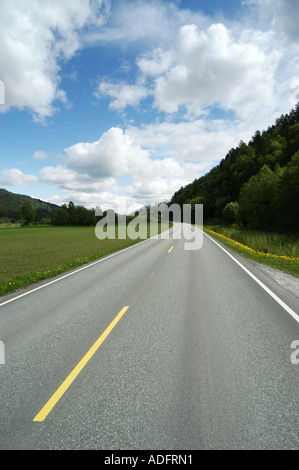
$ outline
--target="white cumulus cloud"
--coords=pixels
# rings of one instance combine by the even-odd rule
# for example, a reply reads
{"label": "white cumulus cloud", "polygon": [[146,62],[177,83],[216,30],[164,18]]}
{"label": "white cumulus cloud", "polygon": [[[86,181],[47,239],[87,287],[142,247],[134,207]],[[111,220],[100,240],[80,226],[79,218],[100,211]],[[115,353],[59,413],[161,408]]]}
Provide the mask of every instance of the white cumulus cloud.
{"label": "white cumulus cloud", "polygon": [[299,4],[297,0],[245,0],[245,3],[255,6],[261,19],[265,21],[271,20],[271,27],[287,39],[297,43],[299,42],[299,30],[298,26],[299,10]]}
{"label": "white cumulus cloud", "polygon": [[114,84],[106,82],[101,82],[98,87],[98,89],[95,94],[99,99],[101,95],[108,96],[112,98],[110,105],[110,109],[121,110],[128,106],[134,106],[138,105],[140,101],[148,96],[149,92],[146,88],[140,85],[129,85],[120,83],[118,84]]}
{"label": "white cumulus cloud", "polygon": [[[53,184],[62,190],[67,200],[79,201],[94,207],[98,205],[103,206],[103,201],[112,208],[117,209],[116,204],[124,205],[125,201],[130,201],[130,209],[151,203],[156,203],[170,198],[177,188],[186,184],[202,171],[207,162],[182,162],[169,155],[159,159],[152,154],[152,150],[140,142],[144,140],[130,129],[124,131],[119,128],[112,128],[105,132],[96,142],[80,142],[66,149],[60,165],[54,166],[47,166],[40,170],[41,179],[47,183]],[[150,144],[151,138],[149,134],[147,144]]]}
{"label": "white cumulus cloud", "polygon": [[50,157],[49,156],[45,151],[41,151],[41,150],[39,151],[35,151],[32,158],[35,160],[44,160]]}
{"label": "white cumulus cloud", "polygon": [[152,58],[144,58],[139,61],[139,66],[143,72],[155,76],[154,89],[155,104],[158,109],[167,113],[175,113],[183,106],[190,115],[200,115],[205,109],[216,105],[225,110],[233,110],[238,117],[244,118],[250,113],[269,107],[275,102],[274,83],[274,74],[280,54],[275,50],[262,48],[259,43],[248,34],[243,34],[237,37],[221,23],[212,25],[205,30],[199,30],[197,26],[192,24],[181,27],[171,49],[164,52],[155,50]]}
{"label": "white cumulus cloud", "polygon": [[2,170],[2,178],[0,178],[0,184],[3,186],[20,186],[29,185],[38,181],[38,178],[34,175],[24,174],[21,170],[14,168],[12,169],[6,169]]}
{"label": "white cumulus cloud", "polygon": [[56,111],[56,102],[68,103],[65,91],[60,88],[60,61],[70,59],[81,46],[80,42],[79,31],[87,25],[101,23],[102,19],[101,14],[102,0],[25,0],[19,1],[1,0],[1,11],[0,48],[1,52],[0,75],[5,85],[5,105],[0,110],[5,111],[12,107],[16,107],[20,109],[29,109],[32,113],[35,120],[42,122]]}

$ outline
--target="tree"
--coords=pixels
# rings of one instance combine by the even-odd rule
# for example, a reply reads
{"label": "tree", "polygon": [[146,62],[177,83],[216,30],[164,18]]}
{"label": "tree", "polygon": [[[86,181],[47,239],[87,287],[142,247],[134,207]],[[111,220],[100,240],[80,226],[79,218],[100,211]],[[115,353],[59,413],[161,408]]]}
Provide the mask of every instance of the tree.
{"label": "tree", "polygon": [[65,204],[60,207],[54,210],[53,213],[52,218],[52,222],[54,225],[63,226],[68,224],[69,222],[69,217],[68,210]]}
{"label": "tree", "polygon": [[282,171],[282,172],[278,187],[278,216],[281,227],[285,230],[299,233],[299,150],[292,157],[291,161]]}
{"label": "tree", "polygon": [[225,224],[231,224],[236,223],[238,215],[239,206],[238,202],[231,202],[227,204],[226,205],[223,210],[222,215],[222,219]]}
{"label": "tree", "polygon": [[24,225],[28,225],[29,223],[33,223],[35,219],[35,212],[32,205],[29,201],[23,201],[20,210],[20,215],[24,222]]}
{"label": "tree", "polygon": [[276,226],[278,213],[277,208],[277,195],[279,176],[266,165],[264,165],[262,169],[247,182],[244,185],[241,191],[239,199],[239,221],[245,225],[253,229],[270,230]]}
{"label": "tree", "polygon": [[78,223],[78,213],[77,209],[72,201],[70,201],[68,205],[68,219],[70,224],[73,225],[77,225]]}

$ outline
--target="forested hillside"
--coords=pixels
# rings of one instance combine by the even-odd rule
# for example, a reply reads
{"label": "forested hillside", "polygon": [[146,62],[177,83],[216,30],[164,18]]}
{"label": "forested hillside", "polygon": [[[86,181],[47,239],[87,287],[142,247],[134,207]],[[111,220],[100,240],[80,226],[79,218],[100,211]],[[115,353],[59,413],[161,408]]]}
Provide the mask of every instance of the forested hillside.
{"label": "forested hillside", "polygon": [[36,220],[40,220],[44,218],[50,218],[53,210],[58,206],[38,199],[32,198],[26,195],[23,195],[12,193],[4,189],[0,189],[0,219],[8,219],[14,222],[20,219],[21,215],[20,211],[23,202],[29,202],[32,206],[35,212]]}
{"label": "forested hillside", "polygon": [[216,167],[203,176],[177,191],[173,196],[170,203],[189,204],[203,203],[204,207],[204,222],[212,224],[222,223],[229,224],[236,222],[244,227],[269,231],[276,231],[299,232],[299,102],[290,113],[277,119],[274,125],[261,132],[257,130],[248,144],[241,141],[237,148],[232,148]]}

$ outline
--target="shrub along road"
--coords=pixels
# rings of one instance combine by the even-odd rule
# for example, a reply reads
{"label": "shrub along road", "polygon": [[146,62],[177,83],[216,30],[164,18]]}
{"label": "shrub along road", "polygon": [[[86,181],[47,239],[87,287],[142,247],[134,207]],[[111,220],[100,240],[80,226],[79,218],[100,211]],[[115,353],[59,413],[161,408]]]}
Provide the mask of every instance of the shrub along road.
{"label": "shrub along road", "polygon": [[[0,366],[1,449],[176,449],[298,449],[298,403],[299,365],[291,361],[291,344],[299,338],[298,299],[246,259],[204,234],[202,249],[187,252],[183,236],[169,238],[165,235],[145,241],[130,248],[23,291],[1,298],[0,313],[0,338],[5,346],[5,364]],[[177,225],[172,232],[181,234],[181,226]]]}

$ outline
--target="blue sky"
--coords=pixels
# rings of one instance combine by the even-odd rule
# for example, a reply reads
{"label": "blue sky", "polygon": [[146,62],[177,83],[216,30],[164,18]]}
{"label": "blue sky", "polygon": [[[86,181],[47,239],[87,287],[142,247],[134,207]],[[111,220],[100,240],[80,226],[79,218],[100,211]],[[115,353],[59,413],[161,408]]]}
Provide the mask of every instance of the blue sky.
{"label": "blue sky", "polygon": [[0,37],[1,45],[0,79],[5,86],[5,104],[0,104],[0,186],[15,193],[25,194],[59,204],[72,202],[89,207],[112,208],[129,212],[143,205],[165,201],[178,189],[204,174],[221,160],[241,140],[247,142],[257,129],[267,128],[283,113],[288,113],[299,100],[299,4],[290,0],[187,0],[183,1],[111,0],[26,0],[19,2],[3,0]]}

